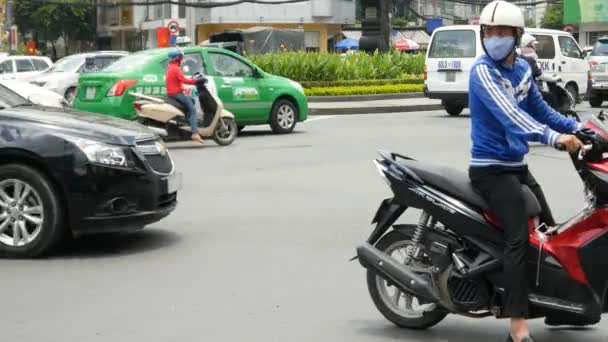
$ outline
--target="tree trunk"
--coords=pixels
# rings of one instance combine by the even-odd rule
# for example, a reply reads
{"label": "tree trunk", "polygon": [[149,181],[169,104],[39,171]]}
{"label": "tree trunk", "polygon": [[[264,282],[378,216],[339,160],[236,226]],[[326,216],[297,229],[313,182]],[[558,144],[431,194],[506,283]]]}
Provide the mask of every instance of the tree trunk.
{"label": "tree trunk", "polygon": [[69,56],[69,45],[68,36],[67,34],[63,34],[62,37],[64,41],[65,56]]}
{"label": "tree trunk", "polygon": [[52,50],[52,59],[54,63],[57,59],[57,52],[56,48],[55,43],[52,39],[50,42],[51,42]]}
{"label": "tree trunk", "polygon": [[379,8],[380,30],[383,40],[383,46],[380,47],[380,52],[387,52],[390,46],[391,28],[389,14],[392,10],[393,6],[392,5],[392,0],[379,0],[380,4]]}

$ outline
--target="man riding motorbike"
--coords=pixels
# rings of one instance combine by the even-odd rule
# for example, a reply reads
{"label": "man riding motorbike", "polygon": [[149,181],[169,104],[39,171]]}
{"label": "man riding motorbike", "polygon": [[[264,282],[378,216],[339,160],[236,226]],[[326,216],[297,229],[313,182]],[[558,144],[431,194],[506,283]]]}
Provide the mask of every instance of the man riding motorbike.
{"label": "man riding motorbike", "polygon": [[183,53],[178,49],[170,51],[168,55],[170,60],[166,73],[166,94],[180,103],[187,108],[187,114],[186,116],[191,127],[191,139],[202,144],[204,141],[198,132],[198,120],[196,110],[193,102],[191,98],[184,94],[183,84],[196,84],[196,81],[192,78],[187,78],[184,76],[180,66],[183,59]]}
{"label": "man riding motorbike", "polygon": [[547,226],[555,224],[541,189],[528,169],[524,156],[529,150],[528,141],[537,141],[555,147],[562,144],[570,152],[576,152],[583,144],[572,133],[582,128],[575,120],[564,117],[547,105],[529,74],[530,67],[526,61],[517,57],[515,52],[524,30],[524,18],[520,9],[514,4],[499,0],[490,3],[483,9],[480,19],[482,46],[486,54],[478,58],[471,70],[469,88],[469,99],[472,129],[472,158],[470,163],[469,174],[472,184],[489,205],[491,211],[504,231],[505,245],[504,272],[505,280],[504,315],[511,318],[510,334],[507,341],[532,342],[527,322],[529,316],[527,267],[528,227],[521,185],[526,183],[535,194],[543,210],[542,219]]}

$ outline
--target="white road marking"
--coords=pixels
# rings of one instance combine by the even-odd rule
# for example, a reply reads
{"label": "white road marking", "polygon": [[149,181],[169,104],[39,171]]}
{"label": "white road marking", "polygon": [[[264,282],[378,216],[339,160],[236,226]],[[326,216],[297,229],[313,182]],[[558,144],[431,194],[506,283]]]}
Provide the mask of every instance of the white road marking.
{"label": "white road marking", "polygon": [[330,119],[336,117],[336,115],[325,115],[323,116],[316,116],[310,117],[304,122],[309,122],[323,120]]}

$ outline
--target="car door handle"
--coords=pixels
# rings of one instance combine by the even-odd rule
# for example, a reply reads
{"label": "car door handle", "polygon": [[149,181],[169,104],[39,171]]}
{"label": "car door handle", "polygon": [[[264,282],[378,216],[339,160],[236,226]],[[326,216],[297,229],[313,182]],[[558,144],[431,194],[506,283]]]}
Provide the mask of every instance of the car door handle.
{"label": "car door handle", "polygon": [[561,64],[566,64],[566,61],[561,61]]}

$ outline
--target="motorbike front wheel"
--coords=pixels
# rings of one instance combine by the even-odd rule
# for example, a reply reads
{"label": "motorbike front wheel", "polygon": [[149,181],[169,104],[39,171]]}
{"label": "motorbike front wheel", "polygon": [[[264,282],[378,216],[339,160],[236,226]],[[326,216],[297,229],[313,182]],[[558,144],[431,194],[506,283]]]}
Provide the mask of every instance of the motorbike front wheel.
{"label": "motorbike front wheel", "polygon": [[[387,319],[399,327],[420,330],[429,328],[437,324],[447,316],[448,312],[437,305],[433,303],[423,303],[415,296],[409,293],[403,292],[396,287],[391,285],[384,279],[378,276],[374,271],[367,270],[367,284],[370,295],[376,307],[382,314]],[[375,247],[399,261],[403,263],[407,252],[407,248],[410,244],[409,237],[398,231],[392,231],[379,240]]]}
{"label": "motorbike front wheel", "polygon": [[235,139],[238,133],[238,129],[234,119],[230,118],[220,118],[216,128],[213,134],[213,140],[219,145],[223,146],[230,145]]}

